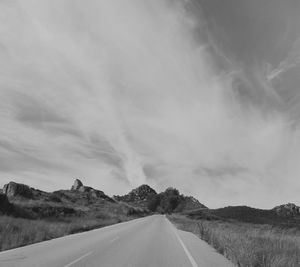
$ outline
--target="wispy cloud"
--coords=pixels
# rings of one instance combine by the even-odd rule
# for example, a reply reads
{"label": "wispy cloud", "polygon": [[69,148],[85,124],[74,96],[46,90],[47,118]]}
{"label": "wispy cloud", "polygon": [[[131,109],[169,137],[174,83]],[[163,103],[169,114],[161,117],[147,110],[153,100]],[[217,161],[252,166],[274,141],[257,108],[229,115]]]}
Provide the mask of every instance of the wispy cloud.
{"label": "wispy cloud", "polygon": [[[226,197],[228,203],[243,203],[268,205],[275,202],[278,194],[271,194],[264,200],[269,189],[287,164],[286,158],[293,159],[291,145],[298,151],[298,130],[290,130],[290,119],[279,110],[270,109],[265,114],[265,109],[238,94],[233,84],[237,70],[231,67],[225,72],[220,72],[210,48],[209,38],[202,39],[197,32],[205,22],[203,18],[190,14],[181,1],[153,1],[144,2],[136,0],[104,1],[31,1],[0,1],[0,158],[0,178],[1,184],[15,178],[48,189],[68,186],[75,177],[84,177],[85,182],[114,194],[119,192],[146,181],[160,189],[170,185],[177,186],[186,193],[194,194],[210,205],[221,205]],[[300,185],[294,177],[299,173],[296,167],[286,180],[291,182],[294,188]],[[247,187],[253,191],[245,194]]]}
{"label": "wispy cloud", "polygon": [[[288,56],[282,61],[280,63],[275,69],[270,69],[268,74],[267,77],[269,81],[271,81],[276,78],[280,78],[281,74],[283,74],[293,68],[299,66],[300,62],[300,38],[295,41],[293,46],[292,47],[292,48],[288,54]],[[268,67],[271,68],[271,66]]]}

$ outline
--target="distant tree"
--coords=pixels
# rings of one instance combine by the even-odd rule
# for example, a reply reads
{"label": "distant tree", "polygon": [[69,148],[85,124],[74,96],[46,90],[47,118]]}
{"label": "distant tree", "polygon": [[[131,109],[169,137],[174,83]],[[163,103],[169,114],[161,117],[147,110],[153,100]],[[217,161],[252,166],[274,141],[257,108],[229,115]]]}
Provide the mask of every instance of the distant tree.
{"label": "distant tree", "polygon": [[161,198],[160,202],[160,206],[165,213],[172,213],[176,207],[177,207],[180,202],[180,195],[178,190],[174,188],[168,188],[167,190],[159,195],[161,195],[160,198]]}
{"label": "distant tree", "polygon": [[160,195],[154,195],[150,197],[148,201],[147,207],[150,211],[154,212],[158,210],[157,209],[160,204]]}

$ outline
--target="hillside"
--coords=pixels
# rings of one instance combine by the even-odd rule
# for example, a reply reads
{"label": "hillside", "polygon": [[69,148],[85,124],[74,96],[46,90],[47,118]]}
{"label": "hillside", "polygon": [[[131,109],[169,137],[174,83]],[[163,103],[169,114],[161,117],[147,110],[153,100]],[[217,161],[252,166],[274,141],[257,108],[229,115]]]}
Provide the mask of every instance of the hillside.
{"label": "hillside", "polygon": [[20,183],[10,182],[5,185],[0,196],[0,234],[1,238],[0,247],[0,251],[7,249],[21,246],[78,232],[85,231],[113,224],[143,216],[149,214],[148,210],[141,208],[132,206],[126,203],[117,202],[108,196],[102,191],[83,185],[81,181],[75,180],[74,184],[70,190],[60,190],[53,192],[45,192]]}
{"label": "hillside", "polygon": [[100,216],[104,217],[109,214],[112,216],[124,215],[136,213],[146,213],[146,210],[138,209],[124,203],[119,203],[108,196],[101,191],[88,186],[84,186],[80,180],[75,180],[74,184],[70,190],[60,190],[49,193],[28,186],[23,184],[19,184],[14,182],[10,182],[4,186],[2,198],[7,200],[9,204],[5,204],[2,199],[3,204],[2,213],[7,215],[11,215],[15,217],[19,217],[31,219],[54,219],[81,217],[89,216],[94,217]]}
{"label": "hillside", "polygon": [[293,207],[297,207],[295,204],[287,204],[268,210],[258,209],[245,206],[232,206],[216,209],[201,209],[190,211],[183,212],[184,214],[193,219],[219,220],[228,221],[232,220],[249,223],[258,224],[266,224],[279,226],[284,227],[295,227],[300,228],[300,213],[298,213],[295,208],[293,213],[289,208],[292,205]]}

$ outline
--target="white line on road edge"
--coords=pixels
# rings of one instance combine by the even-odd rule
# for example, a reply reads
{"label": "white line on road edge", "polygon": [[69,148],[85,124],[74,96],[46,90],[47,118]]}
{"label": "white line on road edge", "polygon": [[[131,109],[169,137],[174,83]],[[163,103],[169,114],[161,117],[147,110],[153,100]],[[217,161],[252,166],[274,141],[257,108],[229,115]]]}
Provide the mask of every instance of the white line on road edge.
{"label": "white line on road edge", "polygon": [[88,256],[94,252],[92,251],[89,252],[83,255],[77,259],[66,265],[63,267],[69,267],[74,264],[81,260],[82,259]]}
{"label": "white line on road edge", "polygon": [[171,225],[172,229],[179,241],[190,262],[192,265],[192,267],[199,267],[197,263],[195,261],[193,257],[190,253],[185,245],[179,236],[177,232],[177,229],[172,225],[170,221],[166,218],[166,219]]}

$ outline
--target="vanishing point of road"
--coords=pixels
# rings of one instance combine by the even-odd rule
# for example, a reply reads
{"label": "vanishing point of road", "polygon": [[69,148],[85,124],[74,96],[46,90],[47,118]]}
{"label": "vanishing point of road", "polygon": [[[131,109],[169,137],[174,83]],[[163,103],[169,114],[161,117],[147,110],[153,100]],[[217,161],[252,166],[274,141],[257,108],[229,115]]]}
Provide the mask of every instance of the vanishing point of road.
{"label": "vanishing point of road", "polygon": [[86,232],[67,236],[50,240],[19,248],[5,251],[0,253],[0,266],[3,267],[234,267],[230,262],[203,241],[190,233],[178,230],[171,224],[165,216],[161,215],[154,215]]}

